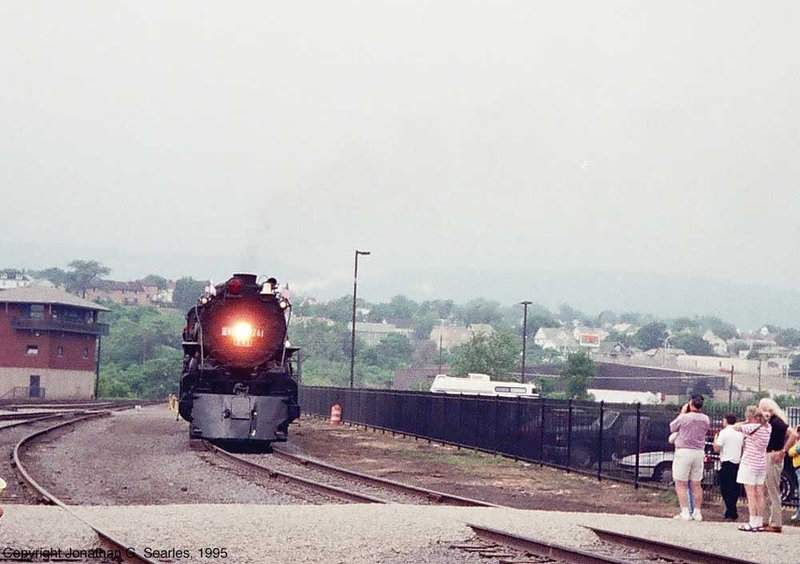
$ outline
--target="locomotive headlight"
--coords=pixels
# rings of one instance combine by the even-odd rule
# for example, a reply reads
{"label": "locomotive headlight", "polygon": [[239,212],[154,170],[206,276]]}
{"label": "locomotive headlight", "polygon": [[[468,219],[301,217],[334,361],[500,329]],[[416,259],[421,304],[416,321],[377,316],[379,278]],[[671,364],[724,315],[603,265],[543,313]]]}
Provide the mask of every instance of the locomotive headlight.
{"label": "locomotive headlight", "polygon": [[289,304],[288,301],[282,299],[281,301],[280,299],[279,306],[282,308],[280,309],[285,309],[287,308]]}
{"label": "locomotive headlight", "polygon": [[246,322],[239,322],[234,325],[233,334],[234,338],[238,341],[247,341],[252,337],[253,333],[253,329],[251,324]]}

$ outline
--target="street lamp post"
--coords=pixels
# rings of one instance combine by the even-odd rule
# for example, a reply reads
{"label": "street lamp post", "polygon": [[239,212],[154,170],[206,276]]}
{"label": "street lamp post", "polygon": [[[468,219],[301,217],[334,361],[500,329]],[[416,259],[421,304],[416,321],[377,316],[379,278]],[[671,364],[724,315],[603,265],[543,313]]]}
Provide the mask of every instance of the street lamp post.
{"label": "street lamp post", "polygon": [[527,316],[528,306],[532,304],[532,302],[527,300],[519,303],[524,306],[523,328],[522,355],[521,378],[521,383],[525,383],[526,352],[527,330]]}
{"label": "street lamp post", "polygon": [[354,388],[354,369],[355,347],[356,312],[357,286],[358,259],[359,255],[370,255],[370,251],[365,251],[355,250],[354,271],[354,285],[352,311],[352,321],[351,344],[350,373],[350,388]]}

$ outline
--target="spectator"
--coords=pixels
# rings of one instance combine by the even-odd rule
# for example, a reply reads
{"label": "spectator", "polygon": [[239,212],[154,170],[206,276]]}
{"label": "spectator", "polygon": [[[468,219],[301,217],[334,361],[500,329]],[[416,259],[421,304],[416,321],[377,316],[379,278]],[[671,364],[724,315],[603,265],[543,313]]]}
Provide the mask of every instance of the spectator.
{"label": "spectator", "polygon": [[[1,495],[7,485],[5,481],[1,478],[0,479],[0,493]],[[4,512],[1,506],[0,508],[0,518],[2,517]]]}
{"label": "spectator", "polygon": [[[795,471],[799,484],[800,482],[800,452],[798,452],[798,447],[800,446],[800,442],[796,442],[790,449],[788,454],[792,459],[792,465]],[[796,513],[789,519],[794,523],[800,522],[800,503],[798,503],[798,508]],[[800,425],[795,430],[796,433],[800,434]]]}
{"label": "spectator", "polygon": [[[676,518],[688,521],[692,520],[702,521],[701,507],[703,499],[703,495],[701,483],[704,469],[705,448],[705,439],[710,426],[709,417],[701,412],[704,401],[703,395],[693,395],[690,401],[681,407],[680,414],[670,424],[670,431],[678,433],[675,442],[675,452],[673,462],[673,477],[681,511]],[[694,508],[691,512],[687,486],[691,488]]]}
{"label": "spectator", "polygon": [[785,413],[773,399],[763,398],[758,405],[766,417],[771,428],[771,434],[766,450],[767,462],[765,483],[766,487],[766,507],[769,511],[768,524],[764,527],[764,531],[778,533],[782,532],[782,505],[780,489],[780,477],[783,469],[784,459],[789,450],[795,443],[797,439],[796,433],[788,424],[788,419]]}
{"label": "spectator", "polygon": [[744,485],[748,503],[749,523],[739,527],[740,531],[758,532],[763,530],[764,500],[764,482],[766,475],[766,448],[770,435],[770,427],[763,414],[757,406],[748,406],[745,413],[747,422],[734,424],[734,429],[743,433],[744,444],[739,471],[737,477],[737,482]]}
{"label": "spectator", "polygon": [[743,444],[743,434],[736,431],[733,427],[737,420],[735,415],[729,413],[723,417],[722,424],[723,428],[715,438],[713,448],[715,452],[719,454],[720,464],[719,479],[721,492],[726,508],[723,519],[730,521],[736,521],[738,517],[737,503],[741,492],[741,487],[737,482],[737,477]]}

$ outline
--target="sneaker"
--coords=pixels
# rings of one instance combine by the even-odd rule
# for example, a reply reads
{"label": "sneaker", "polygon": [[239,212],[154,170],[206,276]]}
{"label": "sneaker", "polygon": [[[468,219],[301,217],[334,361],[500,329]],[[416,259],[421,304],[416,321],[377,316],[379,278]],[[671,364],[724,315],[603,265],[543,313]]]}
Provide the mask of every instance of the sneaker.
{"label": "sneaker", "polygon": [[672,518],[674,519],[686,521],[690,521],[692,520],[692,516],[690,514],[686,513],[681,513]]}
{"label": "sneaker", "polygon": [[696,509],[695,509],[691,515],[691,519],[695,521],[701,522],[703,519],[700,510]]}

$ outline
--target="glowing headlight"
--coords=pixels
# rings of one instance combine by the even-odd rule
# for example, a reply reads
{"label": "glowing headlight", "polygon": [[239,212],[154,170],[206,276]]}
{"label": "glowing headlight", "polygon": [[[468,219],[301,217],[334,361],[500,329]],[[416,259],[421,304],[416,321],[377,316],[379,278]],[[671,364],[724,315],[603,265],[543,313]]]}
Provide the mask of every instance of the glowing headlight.
{"label": "glowing headlight", "polygon": [[238,341],[244,341],[248,340],[252,337],[253,333],[253,329],[250,323],[244,322],[239,322],[234,325],[233,330],[233,334],[234,338]]}

